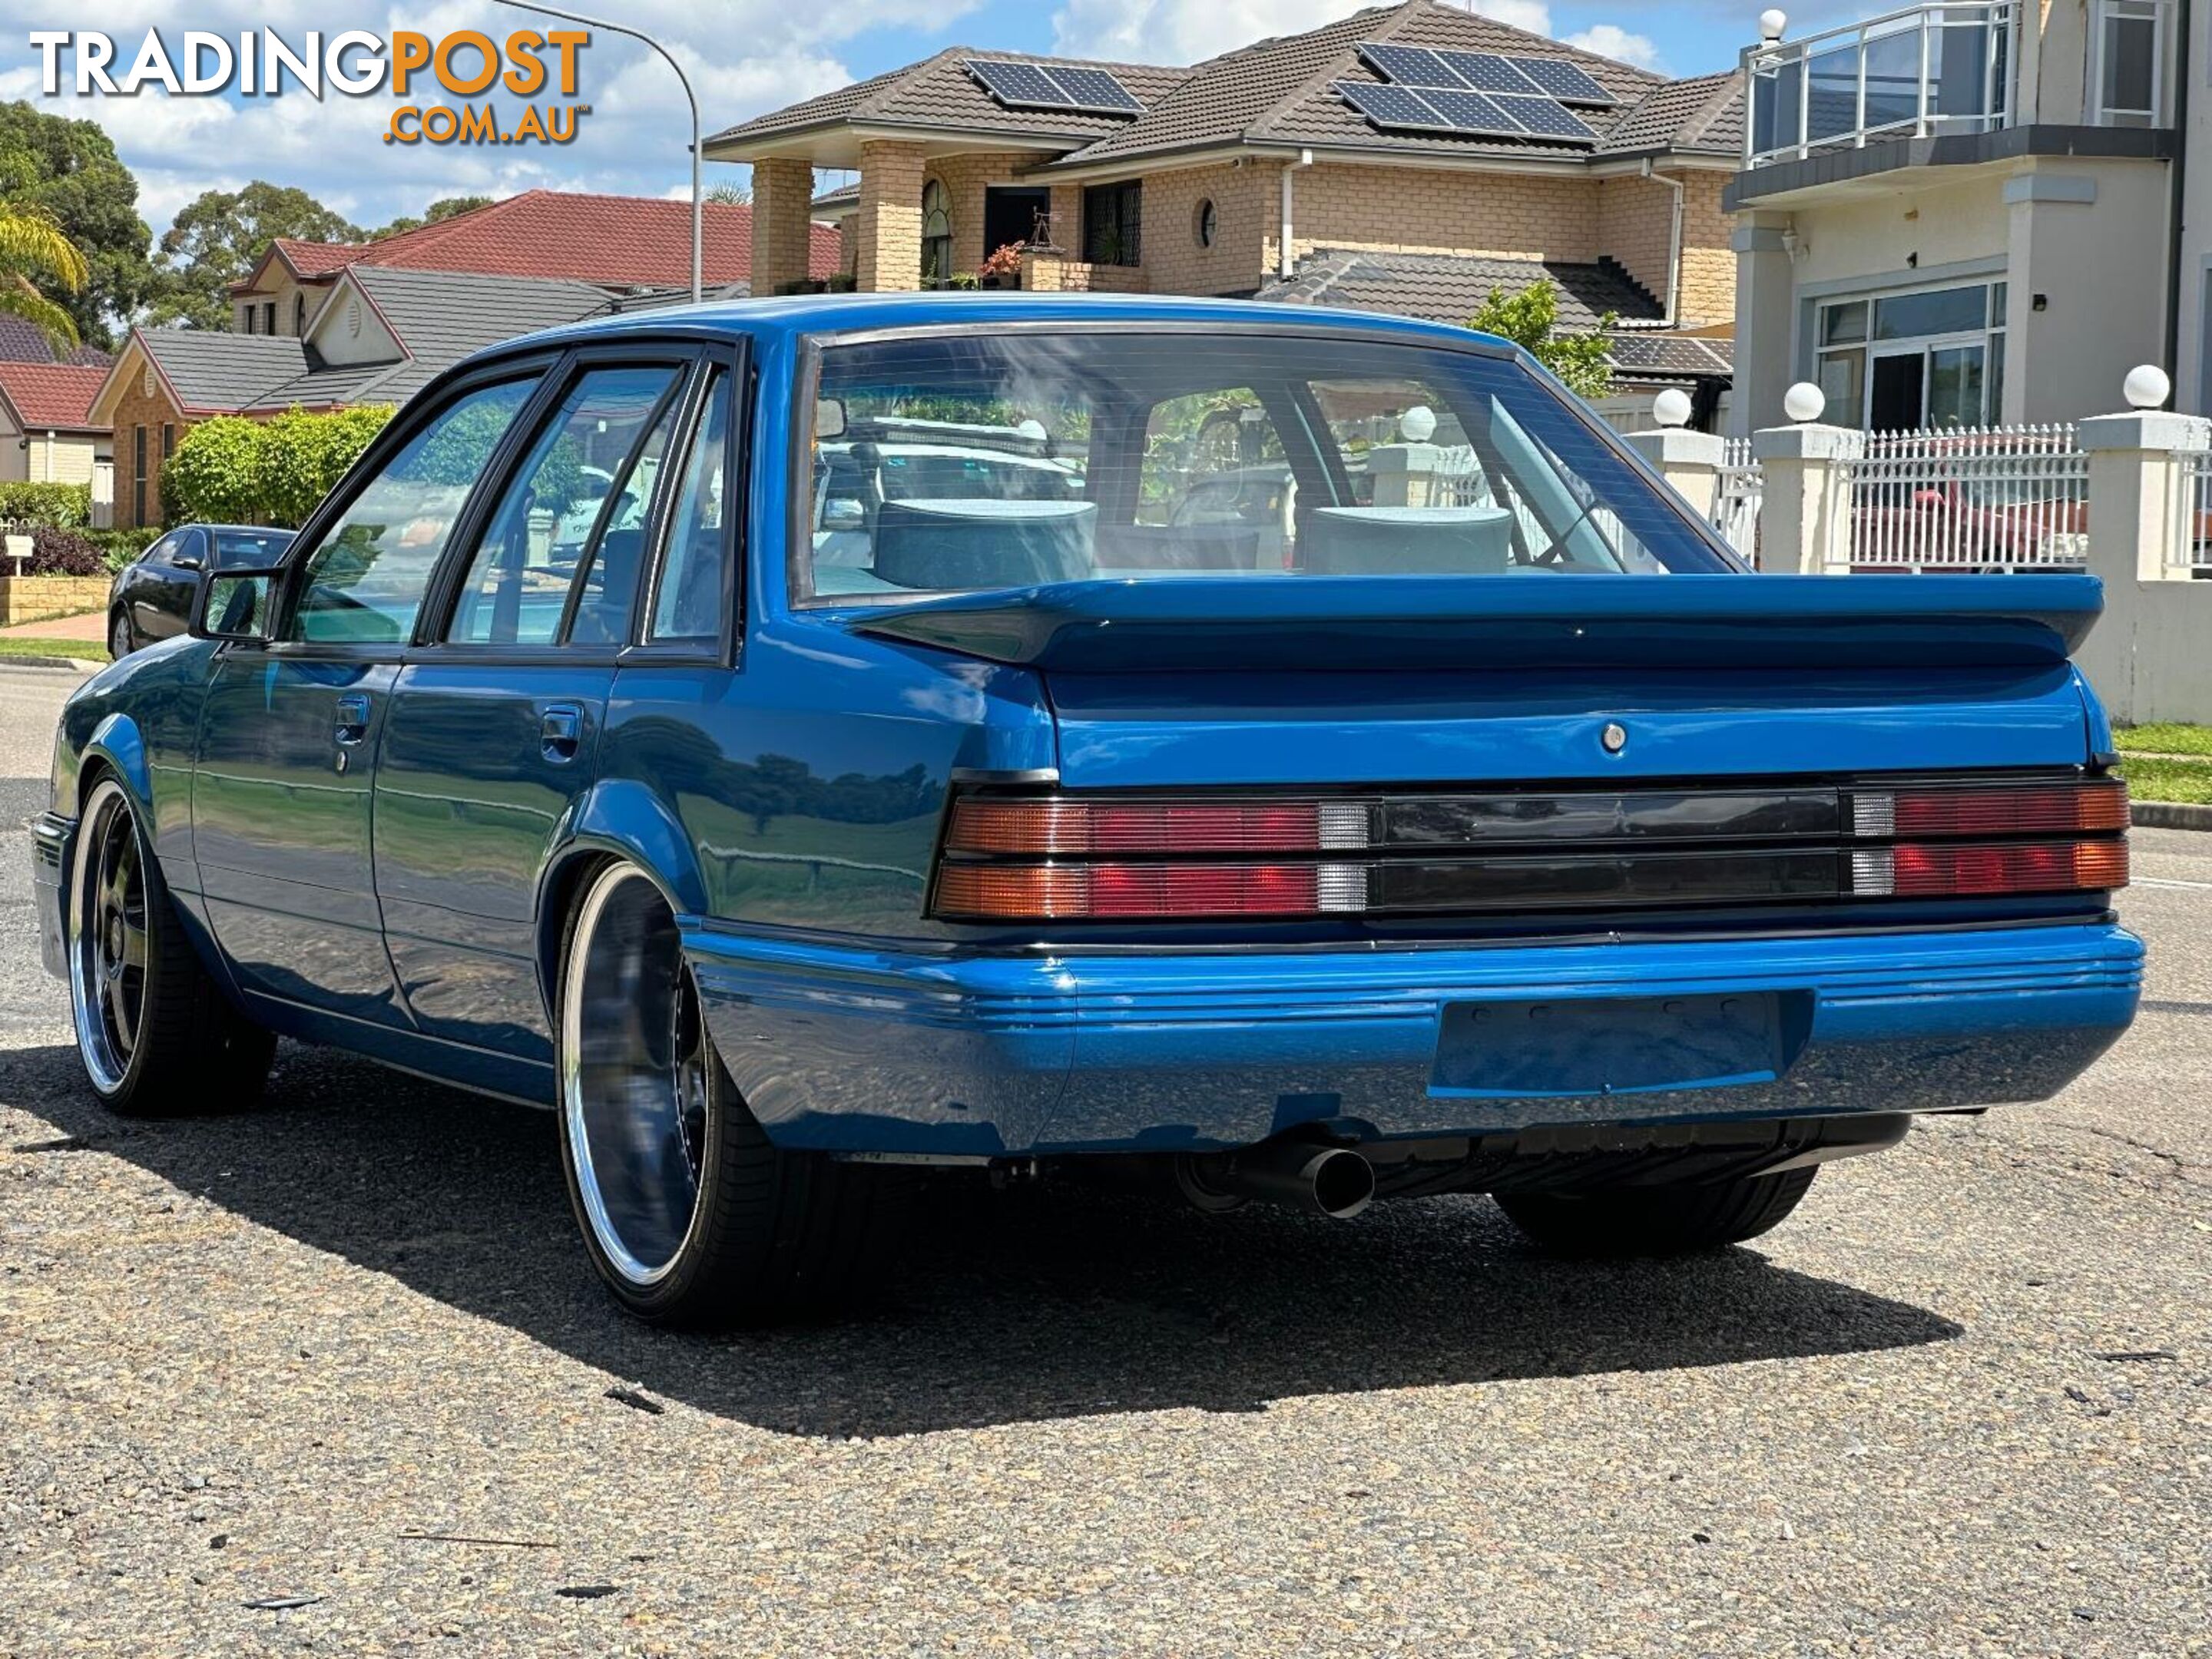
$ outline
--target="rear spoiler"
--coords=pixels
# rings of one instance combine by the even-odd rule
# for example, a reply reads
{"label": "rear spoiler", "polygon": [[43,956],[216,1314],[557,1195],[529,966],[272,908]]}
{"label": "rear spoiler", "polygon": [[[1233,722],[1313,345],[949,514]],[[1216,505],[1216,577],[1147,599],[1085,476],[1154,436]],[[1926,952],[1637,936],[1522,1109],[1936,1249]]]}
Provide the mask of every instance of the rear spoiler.
{"label": "rear spoiler", "polygon": [[1242,576],[1086,580],[953,597],[850,613],[844,620],[855,631],[997,662],[1072,673],[1208,670],[1918,668],[2055,665],[2065,662],[2102,612],[2102,583],[2082,574],[1838,576],[1781,574],[1583,575],[1534,573],[1507,576]]}

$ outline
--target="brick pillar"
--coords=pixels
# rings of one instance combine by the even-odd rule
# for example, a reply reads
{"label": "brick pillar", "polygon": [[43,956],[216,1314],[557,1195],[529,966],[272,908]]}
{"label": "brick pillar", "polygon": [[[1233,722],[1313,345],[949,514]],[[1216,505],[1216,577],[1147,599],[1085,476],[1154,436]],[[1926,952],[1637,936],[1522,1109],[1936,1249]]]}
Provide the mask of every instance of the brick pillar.
{"label": "brick pillar", "polygon": [[921,148],[911,143],[884,140],[864,142],[860,148],[860,198],[857,216],[857,288],[863,292],[910,291],[921,288],[921,199],[925,176]]}
{"label": "brick pillar", "polygon": [[803,158],[772,158],[755,162],[752,173],[750,290],[755,296],[772,296],[781,285],[808,277],[811,234],[810,207],[813,184],[812,166]]}
{"label": "brick pillar", "polygon": [[1048,208],[1050,236],[1053,244],[1067,253],[1070,258],[1080,258],[1083,241],[1082,210],[1083,189],[1079,185],[1054,183],[1051,185]]}

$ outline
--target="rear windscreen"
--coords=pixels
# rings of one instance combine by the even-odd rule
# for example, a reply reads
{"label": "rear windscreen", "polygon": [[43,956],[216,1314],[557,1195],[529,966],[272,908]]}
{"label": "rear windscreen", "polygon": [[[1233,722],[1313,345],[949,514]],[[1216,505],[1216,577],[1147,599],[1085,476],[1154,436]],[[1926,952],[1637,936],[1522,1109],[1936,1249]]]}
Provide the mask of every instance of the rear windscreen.
{"label": "rear windscreen", "polygon": [[1595,419],[1511,359],[1469,351],[1288,333],[1191,333],[1116,329],[895,337],[825,349],[804,466],[805,530],[794,554],[793,592],[803,602],[854,604],[1089,579],[1169,579],[1187,575],[1577,574],[1731,570],[1731,561],[1613,446]]}

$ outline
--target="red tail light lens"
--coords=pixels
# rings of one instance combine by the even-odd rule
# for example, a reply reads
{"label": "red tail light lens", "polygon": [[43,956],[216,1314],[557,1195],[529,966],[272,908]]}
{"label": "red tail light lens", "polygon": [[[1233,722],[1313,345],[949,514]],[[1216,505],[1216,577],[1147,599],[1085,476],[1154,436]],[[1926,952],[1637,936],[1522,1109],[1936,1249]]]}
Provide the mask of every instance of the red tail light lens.
{"label": "red tail light lens", "polygon": [[947,865],[939,872],[935,905],[938,913],[951,917],[996,920],[1091,918],[1293,916],[1362,908],[1365,900],[1365,872],[1363,867],[1326,864],[1230,863],[1171,864],[1102,863],[1092,865],[1021,866]]}
{"label": "red tail light lens", "polygon": [[1853,795],[1852,823],[1857,835],[1908,838],[2110,832],[2127,830],[2130,820],[2125,783],[2115,778],[2077,783],[1860,793]]}
{"label": "red tail light lens", "polygon": [[982,799],[960,801],[954,807],[946,842],[947,851],[992,854],[1169,854],[1310,852],[1365,843],[1366,807],[1359,802],[1104,802]]}
{"label": "red tail light lens", "polygon": [[1853,890],[1857,894],[1902,897],[1960,896],[2105,890],[2125,887],[2129,878],[2128,848],[2123,840],[1974,845],[1907,844],[1852,854]]}

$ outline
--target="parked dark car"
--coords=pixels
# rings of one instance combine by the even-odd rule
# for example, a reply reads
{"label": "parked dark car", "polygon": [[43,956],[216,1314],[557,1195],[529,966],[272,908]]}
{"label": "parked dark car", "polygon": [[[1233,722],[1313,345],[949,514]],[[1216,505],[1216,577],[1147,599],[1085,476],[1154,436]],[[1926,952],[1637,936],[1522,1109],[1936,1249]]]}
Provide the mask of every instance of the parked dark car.
{"label": "parked dark car", "polygon": [[[1567,1253],[1673,1254],[1751,1238],[1791,1212],[1824,1164],[1896,1144],[1912,1115],[2045,1098],[2078,1076],[2133,1018],[2142,952],[2110,905],[2127,878],[2127,801],[2101,707],[2069,658],[2101,603],[2086,575],[1881,581],[1752,574],[1577,401],[1503,341],[1404,319],[1267,305],[1059,295],[774,300],[605,319],[498,347],[418,392],[270,569],[211,576],[189,641],[113,664],[69,699],[33,860],[46,963],[67,979],[85,1073],[114,1110],[157,1114],[252,1099],[282,1033],[555,1111],[568,1188],[590,1261],[623,1305],[648,1319],[714,1323],[808,1310],[884,1276],[917,1166],[1026,1180],[1146,1181],[1209,1212],[1261,1199],[1348,1218],[1377,1198],[1488,1192],[1534,1241]],[[1460,454],[1465,505],[1403,507],[1359,499],[1398,434]],[[1260,452],[1297,483],[1286,519],[1189,509]]]}
{"label": "parked dark car", "polygon": [[114,576],[109,598],[107,633],[111,653],[118,659],[142,647],[185,633],[203,581],[210,572],[229,568],[266,568],[277,562],[293,537],[290,531],[246,526],[194,525],[178,528],[161,537]]}

